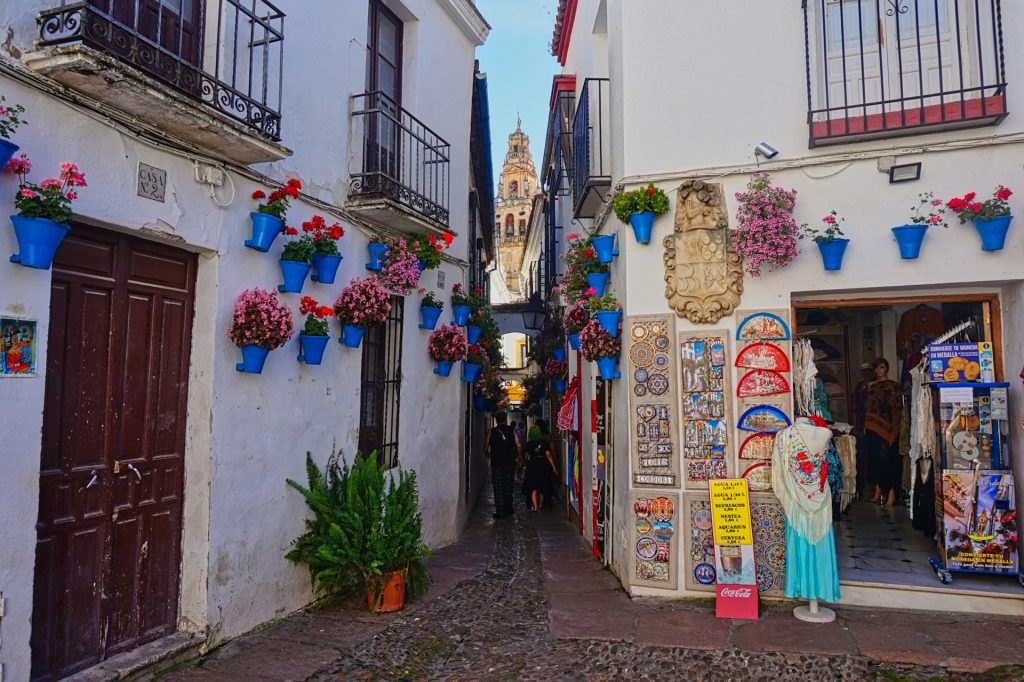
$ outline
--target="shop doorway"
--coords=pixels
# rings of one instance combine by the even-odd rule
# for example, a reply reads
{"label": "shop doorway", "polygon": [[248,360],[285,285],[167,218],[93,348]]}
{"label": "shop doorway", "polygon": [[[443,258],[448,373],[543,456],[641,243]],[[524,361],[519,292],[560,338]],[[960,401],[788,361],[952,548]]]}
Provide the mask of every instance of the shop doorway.
{"label": "shop doorway", "polygon": [[[912,493],[918,495],[918,503],[934,499],[934,487],[912,480],[907,438],[902,439],[894,505],[886,508],[884,498],[875,502],[877,479],[886,474],[873,471],[864,448],[864,404],[857,387],[875,374],[869,363],[884,357],[889,367],[887,377],[898,384],[903,413],[909,413],[911,380],[909,372],[920,360],[922,348],[957,327],[966,326],[950,341],[993,342],[996,381],[1002,380],[1001,321],[998,294],[955,295],[797,301],[793,303],[796,336],[809,338],[835,430],[851,429],[857,435],[857,491],[836,526],[837,558],[841,582],[886,584],[944,589],[928,559],[937,556],[935,505],[912,506]],[[958,574],[950,589],[1016,593],[1021,589],[1015,580],[999,576]],[[903,422],[900,435],[908,429]]]}
{"label": "shop doorway", "polygon": [[44,410],[31,647],[33,680],[56,680],[175,631],[179,592],[187,387],[194,301],[196,255],[167,246],[76,224],[59,248],[53,264]]}

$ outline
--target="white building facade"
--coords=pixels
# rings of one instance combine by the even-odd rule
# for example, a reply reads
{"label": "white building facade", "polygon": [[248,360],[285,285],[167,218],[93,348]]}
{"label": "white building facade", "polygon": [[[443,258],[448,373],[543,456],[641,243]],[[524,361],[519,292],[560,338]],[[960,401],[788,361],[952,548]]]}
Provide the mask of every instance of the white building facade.
{"label": "white building facade", "polygon": [[[906,224],[921,192],[947,199],[972,191],[985,198],[1000,183],[1018,191],[1009,204],[1020,215],[1023,94],[1011,85],[1024,73],[1024,56],[1008,48],[1024,25],[1024,9],[1014,3],[941,0],[937,3],[807,1],[757,4],[727,10],[714,1],[629,3],[624,0],[561,0],[551,47],[563,69],[553,88],[572,98],[572,114],[558,114],[558,96],[551,97],[553,126],[538,170],[548,194],[566,162],[569,197],[556,198],[552,229],[576,223],[601,234],[617,234],[620,253],[611,266],[611,290],[624,307],[621,377],[597,389],[591,365],[570,356],[570,372],[582,378],[581,434],[565,465],[578,470],[576,512],[581,528],[633,595],[670,596],[706,594],[708,588],[693,576],[702,548],[691,546],[692,513],[708,500],[707,483],[691,475],[681,452],[679,342],[692,335],[727,339],[726,419],[730,422],[725,475],[739,479],[752,463],[739,457],[742,433],[734,428],[746,405],[735,397],[741,373],[733,365],[737,328],[748,313],[772,312],[784,318],[793,333],[834,334],[844,347],[834,369],[836,389],[829,402],[840,421],[853,420],[846,403],[863,361],[887,356],[893,379],[900,380],[907,340],[898,333],[902,316],[921,305],[939,312],[947,328],[961,318],[975,321],[974,339],[994,342],[997,380],[1010,381],[1010,438],[1016,477],[1024,476],[1024,438],[1017,423],[1024,394],[1017,376],[1024,359],[1023,244],[1016,224],[1003,251],[982,252],[974,230],[948,215],[949,229],[930,228],[918,260],[901,260],[890,227]],[[721,314],[687,316],[665,288],[680,290],[673,269],[680,257],[665,250],[693,219],[677,217],[679,186],[696,179],[720,188],[721,214],[736,229],[736,193],[745,191],[753,172],[767,172],[775,186],[797,191],[795,222],[816,224],[833,209],[845,217],[844,229],[851,240],[841,271],[825,272],[813,242],[801,241],[800,253],[788,267],[753,277],[746,273]],[[670,387],[674,459],[663,476],[640,470],[636,416],[640,391],[629,356],[631,323],[648,319],[667,325],[672,347]],[[963,609],[1022,614],[1024,603],[1011,588],[955,594],[938,583],[926,563],[919,581],[889,581],[884,575],[857,579],[839,555],[844,603],[916,608]],[[655,496],[673,501],[675,527],[663,581],[638,574],[636,500]],[[650,181],[670,195],[670,211],[656,220],[650,245],[641,245],[609,209],[613,193],[645,187]],[[693,290],[699,309],[721,281]],[[895,166],[895,175],[919,172],[920,180],[893,183],[888,170]],[[755,147],[764,141],[779,154],[755,157]],[[572,153],[557,154],[569,138]]]}
{"label": "white building facade", "polygon": [[[0,499],[0,663],[4,680],[58,679],[160,638],[212,646],[313,601],[307,570],[283,558],[306,518],[305,502],[285,485],[286,477],[303,481],[306,451],[320,464],[339,449],[350,461],[358,449],[378,449],[392,462],[417,472],[426,543],[439,547],[456,540],[474,500],[482,470],[473,448],[475,416],[465,384],[432,374],[416,295],[395,298],[389,323],[368,332],[361,349],[341,347],[337,322],[322,366],[297,363],[298,336],[270,357],[260,376],[235,371],[240,353],[227,337],[235,302],[242,290],[278,286],[280,239],[266,254],[247,248],[254,191],[273,189],[296,177],[304,187],[287,214],[293,227],[317,214],[344,225],[341,268],[333,285],[307,281],[302,294],[280,293],[301,329],[300,296],[331,305],[351,279],[366,276],[367,243],[373,236],[455,235],[439,269],[425,271],[419,284],[446,301],[453,283],[482,287],[493,212],[490,184],[472,170],[471,118],[481,110],[473,54],[490,29],[470,0],[372,0],[353,3],[186,0],[176,3],[30,1],[0,6],[0,95],[25,107],[27,123],[11,138],[32,160],[34,182],[58,172],[61,161],[76,162],[88,180],[74,206],[76,220],[50,271],[4,262],[0,270],[0,318],[34,325],[34,371],[29,377],[0,379],[0,400],[10,408],[3,432],[4,479]],[[15,178],[0,176],[5,216],[14,213]],[[0,245],[16,254],[14,231],[5,230]]]}

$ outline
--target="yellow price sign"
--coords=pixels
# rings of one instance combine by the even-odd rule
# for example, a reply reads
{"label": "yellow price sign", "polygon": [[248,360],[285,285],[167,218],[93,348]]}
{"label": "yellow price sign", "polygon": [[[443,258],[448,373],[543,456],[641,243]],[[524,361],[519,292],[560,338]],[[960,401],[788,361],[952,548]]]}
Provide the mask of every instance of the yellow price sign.
{"label": "yellow price sign", "polygon": [[743,479],[710,480],[709,482],[714,538],[716,545],[752,545],[752,527],[750,519],[750,505],[747,481]]}

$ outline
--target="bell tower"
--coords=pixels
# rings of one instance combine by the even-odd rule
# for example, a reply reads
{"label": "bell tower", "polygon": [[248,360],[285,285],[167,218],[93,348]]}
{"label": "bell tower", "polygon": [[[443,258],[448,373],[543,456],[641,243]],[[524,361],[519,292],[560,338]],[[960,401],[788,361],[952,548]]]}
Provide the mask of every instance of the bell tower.
{"label": "bell tower", "polygon": [[531,218],[534,197],[539,193],[536,170],[529,147],[529,138],[521,128],[521,119],[517,118],[516,130],[508,136],[508,147],[500,177],[496,199],[495,228],[498,243],[499,267],[501,275],[511,293],[520,297],[524,296],[522,271],[524,254]]}

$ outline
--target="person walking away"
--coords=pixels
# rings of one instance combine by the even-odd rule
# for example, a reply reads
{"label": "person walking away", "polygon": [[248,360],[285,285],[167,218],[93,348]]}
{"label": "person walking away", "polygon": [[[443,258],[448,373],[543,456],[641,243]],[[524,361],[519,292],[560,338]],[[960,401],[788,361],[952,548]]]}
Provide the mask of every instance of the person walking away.
{"label": "person walking away", "polygon": [[552,474],[557,472],[554,461],[554,457],[548,444],[542,437],[541,429],[535,425],[530,427],[526,449],[526,462],[525,483],[530,492],[532,506],[530,510],[536,512],[542,509],[545,497],[551,495],[551,488]]}
{"label": "person walking away", "polygon": [[485,446],[485,454],[490,460],[491,476],[495,508],[494,518],[499,519],[513,514],[513,491],[516,460],[521,449],[521,442],[513,428],[507,424],[507,415],[499,412],[495,417],[495,426],[489,431]]}
{"label": "person walking away", "polygon": [[865,407],[865,449],[868,455],[869,467],[869,477],[875,484],[875,492],[871,501],[881,503],[890,508],[898,501],[901,486],[901,465],[898,447],[901,427],[902,405],[898,383],[887,378],[890,364],[883,358],[876,358],[872,364],[876,379],[869,384]]}

